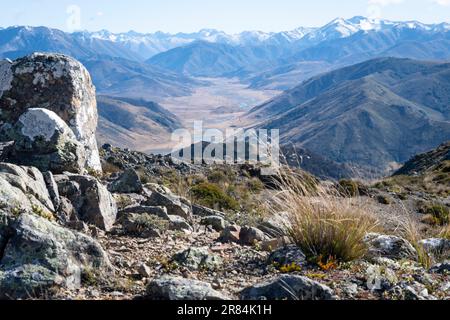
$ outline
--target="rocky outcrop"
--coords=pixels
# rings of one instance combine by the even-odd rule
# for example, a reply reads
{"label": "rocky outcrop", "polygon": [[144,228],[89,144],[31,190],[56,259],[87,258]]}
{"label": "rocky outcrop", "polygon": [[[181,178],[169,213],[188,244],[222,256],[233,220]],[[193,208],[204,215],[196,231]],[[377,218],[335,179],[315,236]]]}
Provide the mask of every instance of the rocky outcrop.
{"label": "rocky outcrop", "polygon": [[143,186],[138,175],[136,171],[132,169],[128,169],[123,172],[118,178],[118,179],[114,181],[108,186],[108,190],[114,193],[141,193],[143,190]]}
{"label": "rocky outcrop", "polygon": [[169,215],[179,216],[183,218],[188,219],[192,216],[192,211],[190,205],[187,200],[175,195],[168,193],[164,193],[154,190],[153,190],[149,198],[145,204],[149,206],[163,206],[167,208]]}
{"label": "rocky outcrop", "polygon": [[3,125],[0,133],[8,139],[15,142],[9,159],[22,165],[33,166],[42,171],[51,171],[55,173],[62,173],[66,171],[77,173],[83,173],[86,162],[86,154],[82,144],[78,142],[73,132],[61,118],[53,112],[47,109],[43,109],[31,108],[23,113],[15,124],[11,126],[7,124]]}
{"label": "rocky outcrop", "polygon": [[72,130],[76,138],[85,148],[86,158],[86,167],[94,170],[101,171],[100,162],[95,135],[98,119],[95,92],[89,73],[81,63],[65,55],[55,54],[35,53],[10,63],[3,60],[0,65],[0,123],[15,124],[26,110],[32,108],[41,108],[50,110],[57,114]]}
{"label": "rocky outcrop", "polygon": [[90,176],[76,175],[56,175],[55,178],[60,194],[69,200],[77,213],[79,219],[84,222],[91,224],[103,230],[108,231],[112,229],[117,217],[117,208],[116,203],[113,197],[106,187],[101,184],[96,178]]}
{"label": "rocky outcrop", "polygon": [[[0,242],[2,242],[0,260],[0,299],[38,298],[56,288],[74,289],[80,287],[84,272],[95,272],[106,275],[113,271],[107,255],[96,241],[87,236],[61,227],[56,224],[36,215],[25,213],[16,219],[8,218],[5,213],[0,213]],[[3,227],[3,238],[1,231]]]}
{"label": "rocky outcrop", "polygon": [[37,169],[33,167],[23,167],[7,163],[0,163],[0,208],[7,209],[14,211],[27,210],[45,210],[53,212],[55,209],[41,172]]}

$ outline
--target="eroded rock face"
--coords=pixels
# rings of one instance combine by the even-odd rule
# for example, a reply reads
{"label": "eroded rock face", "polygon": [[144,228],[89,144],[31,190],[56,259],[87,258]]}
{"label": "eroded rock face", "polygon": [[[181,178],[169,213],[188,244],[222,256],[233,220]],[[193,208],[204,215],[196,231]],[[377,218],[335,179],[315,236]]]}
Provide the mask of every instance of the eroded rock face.
{"label": "eroded rock face", "polygon": [[0,299],[38,298],[49,290],[55,288],[61,288],[74,289],[80,286],[82,272],[97,272],[105,274],[113,270],[106,254],[98,243],[90,237],[61,227],[45,219],[33,214],[24,213],[16,220],[10,220],[9,225],[5,225],[6,219],[0,219],[0,228],[7,228],[8,232],[3,232],[4,236],[0,270]]}
{"label": "eroded rock face", "polygon": [[115,200],[109,191],[95,178],[90,176],[76,175],[56,175],[55,180],[58,185],[59,192],[64,197],[70,200],[80,220],[93,225],[103,230],[107,231],[111,230],[116,220],[118,211]]}
{"label": "eroded rock face", "polygon": [[0,163],[0,206],[12,210],[19,209],[32,210],[33,207],[53,212],[55,209],[41,172],[37,169],[33,167],[23,167],[7,163]]}
{"label": "eroded rock face", "polygon": [[42,108],[51,110],[67,123],[80,143],[85,147],[87,158],[87,167],[101,172],[101,167],[95,135],[98,119],[95,91],[90,75],[83,65],[77,61],[65,55],[55,54],[35,53],[10,63],[4,60],[0,64],[0,122],[12,124],[16,123],[24,112],[30,108]]}
{"label": "eroded rock face", "polygon": [[77,173],[82,173],[86,165],[86,155],[84,147],[77,140],[73,132],[61,118],[55,113],[47,109],[31,108],[24,112],[13,126],[3,124],[0,134],[7,137],[10,140],[15,141],[11,157],[14,162],[23,165],[34,166],[43,171],[51,171],[55,173],[62,173],[66,171]]}

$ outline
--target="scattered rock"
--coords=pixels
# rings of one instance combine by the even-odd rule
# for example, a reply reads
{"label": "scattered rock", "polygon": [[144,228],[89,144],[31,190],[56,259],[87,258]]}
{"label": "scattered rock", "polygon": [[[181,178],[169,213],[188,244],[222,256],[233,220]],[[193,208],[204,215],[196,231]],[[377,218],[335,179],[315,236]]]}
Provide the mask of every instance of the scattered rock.
{"label": "scattered rock", "polygon": [[275,251],[269,256],[268,261],[268,265],[275,265],[280,267],[285,266],[293,265],[300,266],[304,265],[306,262],[306,257],[300,248],[294,245],[290,245],[279,249]]}
{"label": "scattered rock", "polygon": [[215,270],[220,266],[222,262],[221,258],[211,253],[207,247],[200,248],[190,248],[176,254],[172,259],[180,265],[188,268],[192,270]]}
{"label": "scattered rock", "polygon": [[430,269],[430,272],[433,273],[446,274],[450,274],[450,261],[445,261],[445,262],[437,264]]}
{"label": "scattered rock", "polygon": [[336,300],[333,291],[328,287],[315,281],[302,276],[288,275],[283,275],[275,279],[258,284],[243,290],[240,295],[242,300]]}
{"label": "scattered rock", "polygon": [[167,210],[165,207],[145,206],[138,205],[136,206],[130,206],[120,211],[120,215],[126,214],[128,213],[143,214],[145,213],[150,215],[154,215],[166,220],[170,220]]}
{"label": "scattered rock", "polygon": [[254,227],[244,227],[240,229],[239,238],[240,244],[252,246],[259,242],[263,241],[267,239],[266,235],[260,230]]}
{"label": "scattered rock", "polygon": [[151,275],[151,269],[145,264],[140,264],[139,268],[138,266],[138,271],[140,275],[144,278],[149,278]]}
{"label": "scattered rock", "polygon": [[2,63],[0,85],[0,104],[2,108],[0,115],[0,121],[12,124],[16,123],[24,112],[30,108],[42,108],[50,110],[57,114],[70,128],[77,139],[85,149],[88,168],[98,171],[102,170],[95,136],[98,119],[95,90],[88,72],[82,64],[67,56],[59,54],[34,53],[28,56],[16,60],[11,64]]}
{"label": "scattered rock", "polygon": [[191,207],[185,203],[188,201],[180,197],[170,194],[164,194],[156,191],[152,191],[150,198],[143,204],[150,206],[161,206],[166,207],[169,215],[174,215],[182,217],[188,220],[192,215]]}
{"label": "scattered rock", "polygon": [[225,219],[220,216],[207,216],[203,218],[202,219],[200,223],[203,225],[207,226],[211,226],[215,231],[220,232],[224,230],[229,224]]}
{"label": "scattered rock", "polygon": [[438,238],[429,238],[431,239],[426,239],[422,240],[419,242],[425,249],[428,253],[433,254],[442,255],[446,253],[448,254],[450,251],[450,240],[446,239]]}
{"label": "scattered rock", "polygon": [[390,289],[397,284],[398,280],[396,273],[387,267],[382,267],[375,265],[367,265],[365,270],[367,282],[366,283],[368,289],[372,291],[379,291],[383,292]]}
{"label": "scattered rock", "polygon": [[240,235],[241,229],[239,226],[233,225],[225,228],[222,232],[220,236],[219,241],[226,243],[232,242],[235,243],[239,243],[240,239]]}
{"label": "scattered rock", "polygon": [[115,193],[141,193],[143,190],[143,186],[138,175],[136,171],[132,169],[128,169],[121,174],[118,179],[111,183],[108,187],[108,191]]}
{"label": "scattered rock", "polygon": [[282,227],[280,223],[276,222],[276,220],[270,220],[262,223],[257,226],[257,228],[264,232],[266,235],[272,238],[280,238],[286,236],[286,232],[284,228]]}
{"label": "scattered rock", "polygon": [[212,288],[210,284],[204,282],[176,277],[165,276],[161,278],[153,281],[147,286],[147,298],[154,300],[168,300],[172,301],[181,300],[228,300],[228,298]]}
{"label": "scattered rock", "polygon": [[277,238],[266,240],[261,243],[261,249],[268,252],[271,252],[275,250],[279,249],[288,245],[292,243],[290,239],[287,237],[280,237],[278,238]]}
{"label": "scattered rock", "polygon": [[105,186],[104,186],[95,178],[90,176],[76,175],[56,175],[55,178],[61,195],[69,199],[74,207],[80,220],[96,226],[101,229],[107,231],[111,230],[116,220],[117,214],[117,208],[115,200]]}
{"label": "scattered rock", "polygon": [[169,229],[172,230],[190,232],[194,231],[193,230],[192,226],[183,218],[179,216],[169,215]]}
{"label": "scattered rock", "polygon": [[371,258],[380,257],[385,257],[390,258],[395,260],[408,259],[417,260],[417,253],[414,247],[406,240],[402,238],[395,236],[383,235],[372,233],[366,236],[364,241],[366,242],[369,248],[368,252],[367,257]]}
{"label": "scattered rock", "polygon": [[130,213],[121,218],[121,223],[126,234],[138,237],[145,238],[159,238],[164,231],[168,228],[168,222],[156,216],[145,214],[136,214]]}
{"label": "scattered rock", "polygon": [[192,208],[193,214],[197,216],[203,217],[216,216],[224,218],[225,217],[225,213],[215,210],[202,206],[194,204],[193,203]]}

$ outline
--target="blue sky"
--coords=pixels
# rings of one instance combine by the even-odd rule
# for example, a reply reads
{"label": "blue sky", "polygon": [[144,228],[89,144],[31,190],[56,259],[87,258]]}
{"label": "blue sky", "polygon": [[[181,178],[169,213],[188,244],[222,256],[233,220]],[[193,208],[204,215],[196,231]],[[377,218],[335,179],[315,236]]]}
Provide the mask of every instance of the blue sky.
{"label": "blue sky", "polygon": [[166,32],[192,32],[204,28],[214,28],[234,33],[246,30],[279,31],[293,29],[300,26],[320,26],[337,17],[349,18],[356,15],[370,16],[393,20],[417,20],[428,23],[450,21],[450,0],[307,0],[141,0],[14,0],[2,5],[0,25],[4,27],[14,25],[40,25],[57,28],[67,31],[75,29],[90,30],[107,29],[114,32],[122,32],[132,30],[143,32],[154,32],[160,30]]}

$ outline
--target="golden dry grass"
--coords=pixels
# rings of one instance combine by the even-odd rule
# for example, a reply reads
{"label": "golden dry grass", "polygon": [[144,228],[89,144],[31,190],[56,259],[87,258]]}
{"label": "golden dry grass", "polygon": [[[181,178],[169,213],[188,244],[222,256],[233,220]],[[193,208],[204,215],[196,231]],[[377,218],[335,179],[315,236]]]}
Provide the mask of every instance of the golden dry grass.
{"label": "golden dry grass", "polygon": [[378,219],[366,209],[363,201],[345,199],[339,196],[338,190],[330,186],[326,187],[319,184],[306,174],[287,169],[283,169],[279,179],[279,190],[270,205],[270,210],[274,213],[285,212],[286,227],[290,237],[295,244],[300,247],[310,260],[322,264],[331,261],[348,262],[363,257],[368,250],[363,240],[367,233],[377,231],[379,227]]}

